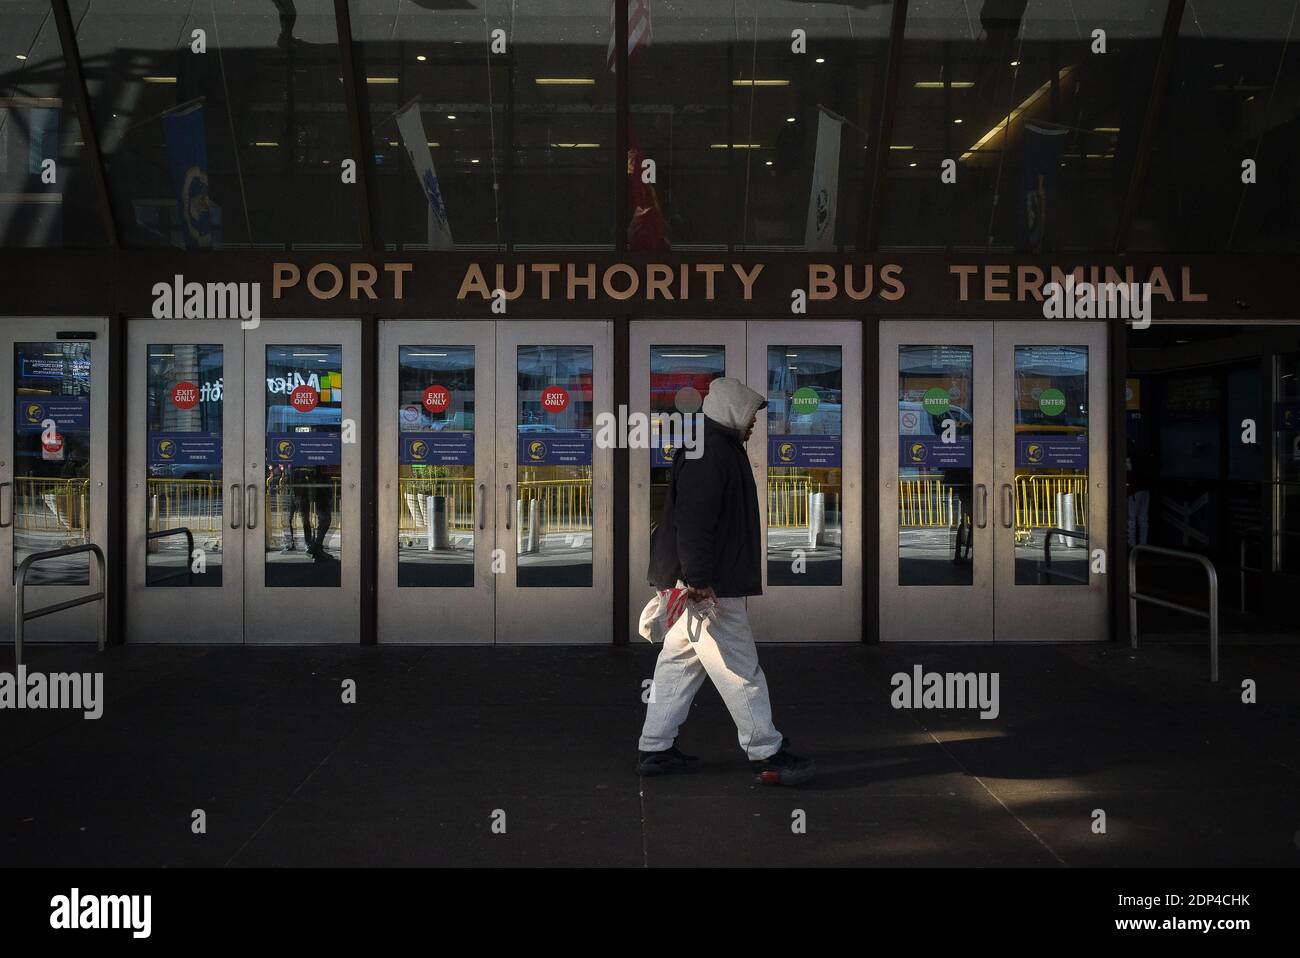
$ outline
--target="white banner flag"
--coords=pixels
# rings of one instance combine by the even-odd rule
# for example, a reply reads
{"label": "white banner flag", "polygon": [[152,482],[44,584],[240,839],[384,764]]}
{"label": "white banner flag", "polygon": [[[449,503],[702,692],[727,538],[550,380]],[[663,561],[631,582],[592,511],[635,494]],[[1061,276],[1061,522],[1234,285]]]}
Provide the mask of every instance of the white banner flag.
{"label": "white banner flag", "polygon": [[396,114],[397,124],[408,156],[427,199],[428,213],[427,235],[429,249],[451,249],[454,245],[448,217],[426,138],[418,101],[411,101]]}
{"label": "white banner flag", "polygon": [[809,250],[831,250],[835,248],[835,234],[842,120],[819,107],[815,162],[810,193],[804,246]]}

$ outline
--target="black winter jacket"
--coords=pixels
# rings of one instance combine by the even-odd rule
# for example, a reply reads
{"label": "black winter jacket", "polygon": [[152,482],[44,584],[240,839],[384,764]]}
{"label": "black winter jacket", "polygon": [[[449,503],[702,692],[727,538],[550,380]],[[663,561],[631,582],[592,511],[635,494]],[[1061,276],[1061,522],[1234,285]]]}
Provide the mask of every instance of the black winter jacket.
{"label": "black winter jacket", "polygon": [[688,585],[701,588],[711,586],[719,598],[757,595],[762,593],[760,520],[756,487],[740,433],[705,417],[702,457],[689,460],[684,449],[674,458],[669,488],[661,519],[651,539],[649,583],[657,588],[672,588],[679,578]]}

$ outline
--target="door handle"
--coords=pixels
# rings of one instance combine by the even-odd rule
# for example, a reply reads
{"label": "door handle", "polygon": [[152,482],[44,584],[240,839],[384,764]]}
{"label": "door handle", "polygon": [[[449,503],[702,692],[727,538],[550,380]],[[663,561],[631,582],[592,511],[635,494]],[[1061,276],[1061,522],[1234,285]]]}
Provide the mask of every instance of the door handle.
{"label": "door handle", "polygon": [[231,514],[230,529],[239,529],[242,521],[242,501],[240,495],[240,487],[238,483],[230,485],[230,498]]}
{"label": "door handle", "polygon": [[506,515],[506,523],[505,527],[508,532],[511,528],[511,523],[514,510],[514,505],[512,491],[512,485],[507,482],[506,489],[507,506]]}
{"label": "door handle", "polygon": [[485,530],[485,508],[486,504],[485,487],[485,483],[480,483],[478,488],[479,494],[479,517],[478,530]]}
{"label": "door handle", "polygon": [[1008,483],[1004,483],[1002,487],[1001,506],[1001,516],[1002,526],[1009,529],[1012,528],[1012,518],[1010,514],[1014,508],[1014,491],[1012,485]]}
{"label": "door handle", "polygon": [[246,528],[251,530],[257,528],[257,486],[251,483],[247,485],[247,513]]}
{"label": "door handle", "polygon": [[[0,528],[7,528],[12,526],[13,517],[12,490],[11,481],[0,482]],[[9,521],[4,521],[3,516],[3,504],[4,490],[10,488],[10,517]]]}
{"label": "door handle", "polygon": [[988,490],[986,485],[977,483],[976,488],[977,496],[975,506],[975,523],[976,527],[982,529],[986,527],[988,518]]}

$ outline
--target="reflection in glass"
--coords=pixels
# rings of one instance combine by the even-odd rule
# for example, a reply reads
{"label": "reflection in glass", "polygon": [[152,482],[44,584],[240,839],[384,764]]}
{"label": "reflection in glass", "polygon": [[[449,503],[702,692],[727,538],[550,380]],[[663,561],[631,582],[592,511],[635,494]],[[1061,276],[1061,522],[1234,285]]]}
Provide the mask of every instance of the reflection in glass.
{"label": "reflection in glass", "polygon": [[593,347],[586,345],[520,345],[517,354],[517,480],[509,520],[516,535],[516,584],[520,587],[591,587],[593,579],[593,501],[592,482],[594,410],[592,393]]}
{"label": "reflection in glass", "polygon": [[[650,385],[649,410],[653,421],[658,422],[660,416],[676,413],[687,415],[699,412],[703,397],[707,395],[711,381],[725,375],[725,347],[721,345],[701,346],[650,346]],[[650,451],[650,529],[652,534],[661,516],[670,481],[673,450],[661,448],[659,442],[654,442]]]}
{"label": "reflection in glass", "polygon": [[[146,586],[221,586],[223,565],[223,461],[224,359],[222,346],[198,344],[151,344],[148,348],[146,408],[147,430]],[[190,539],[176,530],[189,530],[194,548],[204,551],[204,571],[193,572],[193,557],[188,554]]]}
{"label": "reflection in glass", "polygon": [[1014,495],[1015,579],[1016,585],[1088,585],[1089,570],[1087,542],[1089,445],[1088,440],[1088,351],[1086,346],[1015,346],[1014,361],[1015,459]]}
{"label": "reflection in glass", "polygon": [[341,585],[341,468],[342,350],[339,345],[270,345],[266,347],[266,472],[263,518],[266,586],[337,587]]}
{"label": "reflection in glass", "polygon": [[475,480],[475,358],[473,346],[402,346],[399,350],[399,388],[397,414],[399,434],[398,489],[398,586],[473,587],[474,581],[475,532],[478,527],[476,511],[480,499]]}
{"label": "reflection in glass", "polygon": [[[15,568],[32,553],[86,544],[90,539],[91,344],[65,341],[14,344],[13,562]],[[89,555],[44,561],[31,568],[26,580],[29,584],[76,585],[89,583]]]}
{"label": "reflection in glass", "polygon": [[903,345],[898,347],[898,568],[900,585],[971,585],[973,581],[973,385],[973,347],[966,345]]}
{"label": "reflection in glass", "polygon": [[767,394],[768,448],[767,452],[768,580],[769,585],[840,585],[842,573],[842,347],[802,345],[768,347]]}
{"label": "reflection in glass", "polygon": [[1274,426],[1274,506],[1277,517],[1273,563],[1274,572],[1300,573],[1300,353],[1278,356],[1275,365],[1273,422]]}

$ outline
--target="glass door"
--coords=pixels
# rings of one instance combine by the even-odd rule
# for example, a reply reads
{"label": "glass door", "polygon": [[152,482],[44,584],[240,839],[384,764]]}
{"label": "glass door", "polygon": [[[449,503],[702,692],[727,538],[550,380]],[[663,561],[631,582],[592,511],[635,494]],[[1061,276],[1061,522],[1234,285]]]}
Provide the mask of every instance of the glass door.
{"label": "glass door", "polygon": [[[0,565],[10,571],[0,578],[0,640],[12,642],[16,574],[20,563],[33,554],[94,542],[108,554],[106,477],[108,382],[107,320],[78,318],[70,320],[38,319],[7,319],[0,334],[0,364],[9,397],[0,410]],[[32,610],[105,588],[89,553],[44,561],[31,567],[27,577],[26,608]],[[24,641],[95,641],[97,606],[91,603],[27,623]]]}
{"label": "glass door", "polygon": [[242,461],[244,454],[243,336],[238,321],[141,321],[128,323],[126,606],[130,642],[187,643],[239,643],[243,641],[243,528]]}
{"label": "glass door", "polygon": [[496,547],[504,570],[497,579],[496,640],[500,643],[566,644],[609,643],[612,620],[612,449],[607,441],[597,441],[598,415],[612,416],[612,329],[610,323],[499,323],[496,329]]}
{"label": "glass door", "polygon": [[993,462],[993,329],[989,323],[890,322],[881,324],[879,369],[880,555],[879,565],[880,629],[881,641],[944,642],[993,641],[993,528],[989,513]]}
{"label": "glass door", "polygon": [[[995,557],[997,636],[999,641],[1098,641],[1107,639],[1106,576],[1094,570],[1093,553],[1108,551],[1108,443],[1106,330],[1103,323],[996,323],[996,457],[997,507]],[[1125,575],[1123,556],[1106,556],[1108,575]]]}
{"label": "glass door", "polygon": [[747,446],[758,489],[765,548],[764,595],[750,598],[747,604],[756,640],[780,642],[862,641],[862,359],[860,323],[750,322],[746,331],[748,383],[767,394],[768,406],[760,415]]}
{"label": "glass door", "polygon": [[630,324],[630,413],[651,417],[652,445],[629,449],[629,635],[636,637],[640,612],[655,590],[647,582],[650,539],[661,516],[675,450],[664,440],[674,433],[664,427],[666,415],[686,416],[698,413],[711,381],[722,376],[744,379],[745,322],[719,322],[703,325],[693,322],[647,322]]}
{"label": "glass door", "polygon": [[245,333],[245,432],[242,515],[245,574],[245,633],[248,643],[285,644],[359,641],[359,509],[360,390],[360,326],[348,321],[271,321]]}
{"label": "glass door", "polygon": [[380,326],[379,547],[379,641],[397,643],[492,644],[495,636],[495,577],[491,571],[495,530],[495,330],[493,322],[388,322]]}

